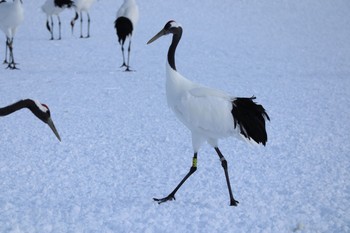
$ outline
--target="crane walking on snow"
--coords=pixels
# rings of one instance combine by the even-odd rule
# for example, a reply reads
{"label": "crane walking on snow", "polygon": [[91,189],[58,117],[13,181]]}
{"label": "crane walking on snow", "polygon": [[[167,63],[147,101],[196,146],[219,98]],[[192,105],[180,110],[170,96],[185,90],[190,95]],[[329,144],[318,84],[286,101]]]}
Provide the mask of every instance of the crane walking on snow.
{"label": "crane walking on snow", "polygon": [[[114,23],[119,43],[121,46],[122,53],[123,57],[123,63],[121,67],[126,67],[126,71],[130,71],[129,63],[131,46],[131,37],[139,17],[138,7],[136,4],[135,0],[124,0],[124,2],[117,12],[117,18]],[[125,62],[124,49],[124,44],[127,37],[129,38],[128,55],[127,65]]]}
{"label": "crane walking on snow", "polygon": [[0,109],[0,117],[6,116],[13,113],[14,112],[19,110],[25,108],[29,109],[36,117],[48,125],[52,130],[60,142],[62,140],[61,139],[51,118],[50,111],[47,105],[39,103],[39,102],[29,99],[24,99],[26,100],[21,100],[15,103],[5,107],[1,108]]}
{"label": "crane walking on snow", "polygon": [[267,135],[265,127],[265,119],[270,119],[264,108],[253,101],[256,97],[246,98],[241,98],[233,97],[220,90],[212,89],[195,83],[187,79],[177,72],[175,64],[175,52],[182,35],[182,27],[174,21],[169,21],[162,30],[149,40],[147,44],[151,43],[164,35],[173,34],[172,41],[167,54],[166,75],[166,92],[168,105],[173,111],[179,120],[191,131],[194,154],[191,168],[189,172],[169,195],[163,198],[154,198],[159,204],[168,201],[175,200],[175,195],[178,190],[183,184],[197,169],[197,157],[200,146],[206,141],[214,148],[220,159],[224,171],[229,193],[231,206],[236,206],[238,202],[233,196],[229,179],[227,161],[219,149],[218,144],[218,139],[230,136],[237,136],[259,144],[265,145],[267,141]]}
{"label": "crane walking on snow", "polygon": [[[8,68],[13,69],[17,69],[16,64],[14,60],[13,49],[13,42],[15,34],[16,34],[17,28],[22,22],[23,20],[23,11],[22,0],[14,0],[13,2],[9,2],[3,1],[0,2],[0,29],[3,31],[6,36],[6,40],[5,55],[4,64],[8,64]],[[9,50],[9,58],[7,61],[7,54]]]}
{"label": "crane walking on snow", "polygon": [[64,10],[64,9],[69,8],[73,5],[73,1],[71,0],[46,0],[42,7],[41,7],[44,13],[46,13],[47,17],[46,26],[51,35],[51,40],[55,39],[54,38],[53,31],[54,24],[53,20],[53,16],[54,14],[57,18],[59,26],[59,35],[58,39],[61,40],[61,22],[59,14]]}
{"label": "crane walking on snow", "polygon": [[95,0],[72,0],[74,1],[75,13],[75,17],[71,20],[71,24],[72,32],[73,33],[74,26],[75,22],[79,17],[80,15],[80,38],[83,38],[82,28],[83,22],[83,12],[86,12],[87,17],[88,21],[87,30],[87,36],[84,38],[89,38],[90,36],[90,19],[89,10],[91,6]]}

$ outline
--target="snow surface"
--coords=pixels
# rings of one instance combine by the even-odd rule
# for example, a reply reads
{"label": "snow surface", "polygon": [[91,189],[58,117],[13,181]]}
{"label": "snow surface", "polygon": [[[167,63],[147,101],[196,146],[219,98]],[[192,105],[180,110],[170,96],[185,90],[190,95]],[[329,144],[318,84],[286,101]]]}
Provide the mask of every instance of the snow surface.
{"label": "snow surface", "polygon": [[[14,41],[14,54],[20,70],[11,71],[0,66],[0,106],[4,106],[23,98],[37,99],[49,106],[53,120],[62,138],[61,144],[50,129],[25,109],[0,119],[0,232],[350,232],[350,45],[350,0],[286,0],[282,1],[238,0],[206,1],[188,0],[166,1],[139,1],[140,19],[132,44],[131,67],[135,72],[121,72],[122,57],[113,26],[116,12],[123,1],[104,0],[95,2],[90,11],[91,21],[91,39],[80,39],[78,30],[71,36],[69,23],[75,14],[73,10],[64,11],[61,15],[63,29],[61,41],[49,41],[50,36],[45,27],[46,16],[40,10],[43,1],[24,1],[25,21],[20,27]],[[220,89],[237,96],[257,96],[257,101],[263,104],[272,119],[267,126],[269,140],[266,147],[251,146],[234,138],[222,139],[220,147],[227,159],[235,198],[240,201],[238,207],[231,207],[223,171],[215,151],[207,145],[201,149],[198,159],[198,170],[177,193],[175,201],[159,205],[151,198],[166,196],[189,170],[192,159],[191,137],[188,130],[178,121],[167,106],[165,96],[165,59],[170,37],[161,39],[149,46],[145,43],[171,19],[183,24],[184,34],[177,51],[177,68],[185,77],[208,86]],[[1,36],[1,58],[4,53],[4,36]]]}

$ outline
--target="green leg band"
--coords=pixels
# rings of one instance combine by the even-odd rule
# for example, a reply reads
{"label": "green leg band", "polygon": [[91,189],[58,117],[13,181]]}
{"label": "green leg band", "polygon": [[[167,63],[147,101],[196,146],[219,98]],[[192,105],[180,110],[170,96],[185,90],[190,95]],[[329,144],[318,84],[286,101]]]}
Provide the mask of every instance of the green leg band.
{"label": "green leg band", "polygon": [[196,169],[197,165],[197,157],[193,157],[192,166],[193,167],[195,167]]}

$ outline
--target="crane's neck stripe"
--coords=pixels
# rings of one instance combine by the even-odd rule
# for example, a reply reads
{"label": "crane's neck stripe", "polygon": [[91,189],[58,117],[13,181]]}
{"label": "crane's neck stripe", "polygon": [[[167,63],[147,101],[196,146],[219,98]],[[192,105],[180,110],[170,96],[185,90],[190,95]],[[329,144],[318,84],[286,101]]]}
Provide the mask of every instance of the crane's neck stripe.
{"label": "crane's neck stripe", "polygon": [[[177,27],[172,33],[173,33],[172,43],[171,44],[168,51],[168,61],[170,66],[175,70],[176,70],[175,59],[175,52],[178,44],[181,38],[182,34],[182,29],[181,27]],[[177,23],[176,22],[172,22],[170,23],[175,23],[177,26]]]}

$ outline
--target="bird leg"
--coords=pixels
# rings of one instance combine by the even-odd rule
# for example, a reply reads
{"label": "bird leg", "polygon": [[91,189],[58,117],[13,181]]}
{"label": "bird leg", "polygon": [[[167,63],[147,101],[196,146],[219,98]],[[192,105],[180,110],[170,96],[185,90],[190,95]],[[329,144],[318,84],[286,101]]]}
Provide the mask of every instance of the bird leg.
{"label": "bird leg", "polygon": [[14,69],[19,69],[16,66],[16,64],[14,60],[13,51],[13,37],[12,39],[8,38],[7,42],[7,46],[9,50],[10,53],[9,58],[9,63],[7,68]]}
{"label": "bird leg", "polygon": [[130,68],[129,63],[130,57],[131,43],[131,39],[129,39],[128,53],[128,57],[127,66],[125,67],[127,67],[125,71],[132,71],[128,68]]}
{"label": "bird leg", "polygon": [[80,35],[81,33],[80,38],[83,38],[82,32],[82,28],[83,18],[82,11],[80,11]]}
{"label": "bird leg", "polygon": [[175,194],[178,190],[184,183],[197,169],[197,153],[194,153],[192,164],[192,167],[191,167],[189,172],[188,173],[181,181],[176,187],[167,197],[158,199],[159,198],[153,198],[154,201],[158,202],[158,204],[160,204],[164,202],[169,201],[176,200],[175,198]]}
{"label": "bird leg", "polygon": [[61,40],[61,21],[59,15],[57,15],[58,22],[59,26],[59,36],[58,40]]}
{"label": "bird leg", "polygon": [[8,64],[7,58],[8,48],[8,42],[6,39],[5,44],[5,58],[3,62],[3,64]]}
{"label": "bird leg", "polygon": [[53,33],[52,33],[49,21],[49,17],[47,17],[46,26],[47,30],[49,31],[51,36],[50,40],[53,40]]}
{"label": "bird leg", "polygon": [[86,38],[89,38],[90,36],[90,17],[88,12],[87,11],[88,23],[88,27],[87,34]]}
{"label": "bird leg", "polygon": [[79,17],[77,10],[75,13],[75,17],[71,20],[71,29],[73,35],[74,30],[74,26],[75,22]]}
{"label": "bird leg", "polygon": [[53,30],[55,29],[53,29],[54,27],[53,17],[51,16],[50,15],[51,23],[51,31],[50,29],[51,36],[51,40],[54,40]]}
{"label": "bird leg", "polygon": [[225,158],[222,154],[218,147],[215,147],[215,151],[216,151],[220,159],[222,166],[224,170],[225,175],[228,189],[230,197],[230,206],[237,206],[237,204],[240,203],[236,200],[235,200],[233,196],[228,173],[228,169],[227,162]]}
{"label": "bird leg", "polygon": [[123,45],[124,47],[124,42],[123,44],[122,42],[121,47],[123,58],[123,64],[119,67],[127,67],[126,63],[125,62],[124,48]]}

